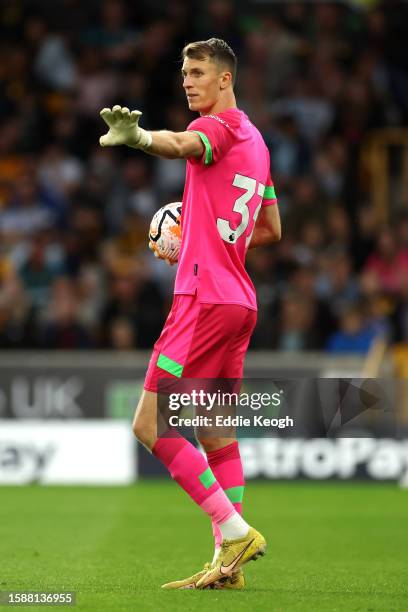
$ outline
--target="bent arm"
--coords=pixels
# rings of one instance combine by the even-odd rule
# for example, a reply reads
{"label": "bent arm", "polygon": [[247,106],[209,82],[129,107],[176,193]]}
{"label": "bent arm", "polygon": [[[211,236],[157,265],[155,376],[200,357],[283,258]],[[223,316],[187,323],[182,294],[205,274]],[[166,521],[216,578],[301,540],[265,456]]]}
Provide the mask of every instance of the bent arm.
{"label": "bent arm", "polygon": [[281,224],[279,210],[277,204],[267,206],[263,206],[260,211],[252,236],[248,249],[250,249],[271,244],[280,240],[281,238]]}
{"label": "bent arm", "polygon": [[200,158],[203,154],[204,150],[204,146],[198,134],[192,131],[176,132],[164,130],[163,131],[151,132],[152,142],[145,150],[146,153],[170,159],[183,158]]}

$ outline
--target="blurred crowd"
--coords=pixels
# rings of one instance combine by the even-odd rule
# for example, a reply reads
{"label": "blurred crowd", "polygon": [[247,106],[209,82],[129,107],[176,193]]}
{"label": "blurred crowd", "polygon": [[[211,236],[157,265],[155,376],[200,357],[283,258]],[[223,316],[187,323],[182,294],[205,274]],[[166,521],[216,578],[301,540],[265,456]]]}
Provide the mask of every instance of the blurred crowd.
{"label": "blurred crowd", "polygon": [[181,200],[186,162],[153,158],[125,147],[100,149],[97,141],[106,128],[98,112],[116,103],[143,111],[142,127],[183,131],[194,116],[188,111],[180,78],[180,51],[187,42],[217,36],[225,39],[239,56],[237,102],[261,131],[270,150],[272,171],[283,221],[283,239],[278,245],[249,252],[248,267],[258,292],[259,320],[251,348],[366,353],[374,338],[383,334],[392,342],[408,342],[408,185],[398,191],[389,224],[381,224],[371,202],[369,190],[358,169],[361,150],[371,129],[405,126],[408,118],[408,5],[396,1],[302,2],[236,2],[232,0],[127,2],[118,0],[3,0],[0,26],[0,348],[115,349],[150,348],[160,332],[171,301],[175,270],[156,260],[147,248],[147,231],[152,214],[166,202]]}

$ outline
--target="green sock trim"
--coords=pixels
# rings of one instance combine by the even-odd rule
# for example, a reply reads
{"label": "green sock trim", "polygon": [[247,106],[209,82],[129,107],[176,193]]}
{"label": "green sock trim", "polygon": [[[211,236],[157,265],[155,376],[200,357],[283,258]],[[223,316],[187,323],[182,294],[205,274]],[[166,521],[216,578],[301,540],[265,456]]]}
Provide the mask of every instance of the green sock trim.
{"label": "green sock trim", "polygon": [[235,486],[237,487],[233,487],[226,489],[224,491],[228,498],[232,503],[242,503],[244,491],[244,486]]}
{"label": "green sock trim", "polygon": [[210,165],[213,161],[213,157],[212,148],[209,140],[207,136],[203,133],[199,131],[195,131],[199,136],[203,143],[205,147],[205,157],[204,164],[206,165]]}
{"label": "green sock trim", "polygon": [[209,466],[200,476],[199,474],[199,479],[203,486],[208,490],[215,481],[216,483],[216,479],[210,467]]}
{"label": "green sock trim", "polygon": [[175,361],[169,358],[162,354],[160,354],[157,362],[157,366],[175,376],[179,378],[182,376],[183,366]]}
{"label": "green sock trim", "polygon": [[276,199],[276,195],[274,186],[266,186],[265,189],[263,196],[263,199]]}

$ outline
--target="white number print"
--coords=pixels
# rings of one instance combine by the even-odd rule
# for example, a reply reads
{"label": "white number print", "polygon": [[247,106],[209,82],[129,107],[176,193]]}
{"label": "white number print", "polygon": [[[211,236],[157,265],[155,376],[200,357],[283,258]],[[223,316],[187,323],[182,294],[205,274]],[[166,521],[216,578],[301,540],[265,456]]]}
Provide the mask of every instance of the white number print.
{"label": "white number print", "polygon": [[[240,237],[246,230],[248,226],[250,218],[250,212],[248,203],[256,193],[262,198],[264,193],[265,186],[259,182],[257,187],[257,182],[255,179],[238,174],[236,174],[233,181],[233,186],[243,189],[244,193],[235,200],[232,211],[241,215],[241,221],[236,229],[231,228],[230,222],[222,218],[217,218],[217,227],[220,235],[223,240],[231,244],[235,244]],[[253,215],[254,227],[262,203],[262,199],[260,203],[256,208]],[[249,245],[252,235],[253,230],[246,240],[246,246]]]}

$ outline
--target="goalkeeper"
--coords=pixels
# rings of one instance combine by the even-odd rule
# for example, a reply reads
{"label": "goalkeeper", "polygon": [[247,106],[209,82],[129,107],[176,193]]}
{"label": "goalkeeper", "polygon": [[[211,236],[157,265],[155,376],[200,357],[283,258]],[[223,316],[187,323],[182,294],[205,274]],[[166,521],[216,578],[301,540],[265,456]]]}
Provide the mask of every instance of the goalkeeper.
{"label": "goalkeeper", "polygon": [[280,239],[280,218],[270,171],[269,153],[260,133],[243,112],[237,108],[234,92],[236,57],[231,48],[222,40],[213,38],[188,44],[183,50],[182,79],[189,109],[200,114],[183,132],[149,131],[139,126],[141,112],[117,106],[100,111],[110,130],[99,140],[102,146],[126,145],[163,158],[186,158],[186,176],[182,210],[182,239],[172,307],[161,335],[155,344],[149,364],[142,395],[136,410],[133,426],[135,435],[167,468],[174,479],[211,519],[215,541],[214,558],[201,570],[187,578],[166,584],[163,588],[220,588],[241,589],[244,585],[242,566],[248,561],[262,556],[267,548],[264,536],[248,524],[241,515],[245,480],[237,441],[222,434],[209,436],[198,434],[199,441],[206,452],[206,458],[189,442],[174,431],[170,435],[157,436],[157,395],[159,379],[242,379],[245,354],[256,322],[257,306],[254,287],[245,269],[245,259],[248,248],[266,245]]}

